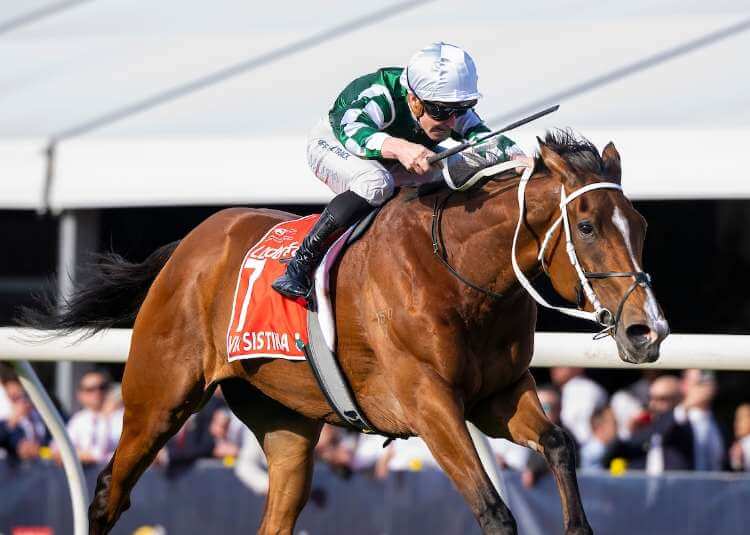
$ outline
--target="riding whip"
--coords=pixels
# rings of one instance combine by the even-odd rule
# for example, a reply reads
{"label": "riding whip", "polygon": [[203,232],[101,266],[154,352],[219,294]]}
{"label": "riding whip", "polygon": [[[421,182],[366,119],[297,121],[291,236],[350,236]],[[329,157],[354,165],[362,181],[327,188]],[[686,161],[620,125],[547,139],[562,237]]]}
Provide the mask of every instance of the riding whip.
{"label": "riding whip", "polygon": [[466,142],[436,154],[427,159],[429,164],[433,164],[466,149],[474,146],[500,134],[511,130],[554,112],[559,109],[559,105],[554,105],[508,125],[502,128],[486,134],[472,141]]}

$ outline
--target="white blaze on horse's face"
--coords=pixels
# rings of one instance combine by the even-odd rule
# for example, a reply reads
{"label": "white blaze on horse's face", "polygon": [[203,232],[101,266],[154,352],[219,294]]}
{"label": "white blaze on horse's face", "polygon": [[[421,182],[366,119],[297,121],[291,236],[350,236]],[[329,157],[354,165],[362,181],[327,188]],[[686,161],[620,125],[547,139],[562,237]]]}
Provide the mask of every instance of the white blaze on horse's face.
{"label": "white blaze on horse's face", "polygon": [[[609,278],[613,287],[610,292],[616,300],[625,299],[624,303],[616,305],[622,310],[619,329],[614,333],[622,359],[631,362],[652,362],[658,358],[660,344],[669,332],[668,325],[650,284],[636,286],[630,294],[627,293],[635,277]],[[612,251],[611,258],[616,261],[614,266],[605,262],[603,270],[642,273],[641,261],[646,225],[643,219],[624,197],[622,193],[613,192],[615,202],[611,217],[612,236],[607,241]]]}
{"label": "white blaze on horse's face", "polygon": [[[638,272],[643,271],[640,266],[638,260],[636,259],[630,237],[630,227],[627,219],[624,215],[619,207],[615,205],[612,221],[615,227],[620,231],[628,253],[633,266],[633,270]],[[666,325],[666,321],[657,302],[652,288],[648,287],[644,289],[646,294],[645,310],[644,311],[648,318],[655,324],[662,322]]]}
{"label": "white blaze on horse's face", "polygon": [[589,198],[579,204],[575,219],[577,234],[576,244],[586,273],[595,277],[588,278],[595,293],[605,307],[613,313],[617,322],[614,334],[622,360],[635,363],[652,362],[658,358],[660,344],[669,332],[668,325],[660,308],[650,284],[636,282],[638,276],[647,277],[641,267],[642,248],[645,240],[646,222],[619,190],[603,190],[589,194]]}
{"label": "white blaze on horse's face", "polygon": [[621,189],[620,157],[613,144],[609,143],[600,156],[591,143],[563,136],[563,143],[552,146],[540,143],[542,157],[547,167],[560,177],[562,186],[561,201],[560,249],[567,247],[570,263],[559,261],[550,265],[553,285],[563,295],[569,296],[575,293],[573,287],[578,288],[579,303],[587,310],[595,310],[598,321],[610,326],[604,330],[615,337],[621,359],[633,363],[653,362],[658,358],[661,341],[667,336],[669,328],[652,290],[649,276],[641,269],[641,258],[646,228],[646,222],[627,199]]}

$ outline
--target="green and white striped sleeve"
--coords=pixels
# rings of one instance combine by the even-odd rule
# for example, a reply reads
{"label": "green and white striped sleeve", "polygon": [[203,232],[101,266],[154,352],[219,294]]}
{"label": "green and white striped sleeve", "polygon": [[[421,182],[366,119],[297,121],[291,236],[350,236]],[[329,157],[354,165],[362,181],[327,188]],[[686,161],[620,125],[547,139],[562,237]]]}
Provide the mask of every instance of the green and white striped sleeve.
{"label": "green and white striped sleeve", "polygon": [[338,113],[332,113],[332,127],[336,136],[348,151],[360,157],[369,159],[380,158],[383,142],[390,136],[382,131],[394,121],[395,111],[393,100],[387,88],[382,85],[374,84],[357,95],[355,100]]}

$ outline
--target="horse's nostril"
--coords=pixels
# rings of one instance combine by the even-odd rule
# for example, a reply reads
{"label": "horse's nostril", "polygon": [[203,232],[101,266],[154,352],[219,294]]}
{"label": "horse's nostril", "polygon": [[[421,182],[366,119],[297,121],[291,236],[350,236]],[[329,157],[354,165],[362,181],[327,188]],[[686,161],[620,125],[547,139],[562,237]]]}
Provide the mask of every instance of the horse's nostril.
{"label": "horse's nostril", "polygon": [[647,325],[641,324],[634,324],[627,327],[626,334],[633,344],[637,346],[643,346],[650,342],[651,338],[651,329]]}

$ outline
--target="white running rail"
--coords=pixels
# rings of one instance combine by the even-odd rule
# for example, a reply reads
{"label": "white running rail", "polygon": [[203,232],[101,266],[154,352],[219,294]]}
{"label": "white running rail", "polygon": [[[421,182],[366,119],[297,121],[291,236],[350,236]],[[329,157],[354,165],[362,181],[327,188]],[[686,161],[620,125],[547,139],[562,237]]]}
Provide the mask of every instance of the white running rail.
{"label": "white running rail", "polygon": [[[563,366],[575,366],[595,368],[619,368],[635,370],[645,368],[677,369],[698,368],[717,370],[750,370],[750,335],[724,335],[672,334],[663,342],[660,360],[652,364],[636,365],[624,362],[619,359],[614,341],[610,338],[594,341],[591,334],[577,333],[552,333],[545,332],[535,334],[535,353],[531,365],[538,367]],[[56,361],[65,360],[85,362],[125,362],[129,347],[131,329],[113,329],[75,344],[78,336],[69,336],[31,344],[22,340],[33,336],[33,331],[10,328],[0,328],[0,360]]]}
{"label": "white running rail", "polygon": [[[132,331],[128,329],[114,329],[80,341],[78,336],[68,336],[29,343],[36,333],[32,330],[0,327],[0,361],[12,361],[24,387],[59,445],[70,489],[74,515],[75,535],[84,535],[89,532],[86,513],[87,493],[83,473],[61,419],[29,363],[35,361],[126,362]],[[750,335],[688,335],[672,334],[663,342],[661,356],[656,363],[640,365],[626,363],[619,359],[614,341],[610,338],[594,342],[591,334],[555,333],[537,333],[535,339],[535,352],[531,365],[539,367],[564,366],[637,369],[648,368],[682,369],[695,368],[719,370],[750,370]],[[472,428],[474,438],[486,469],[498,490],[502,493],[502,482],[487,448],[486,439]]]}

